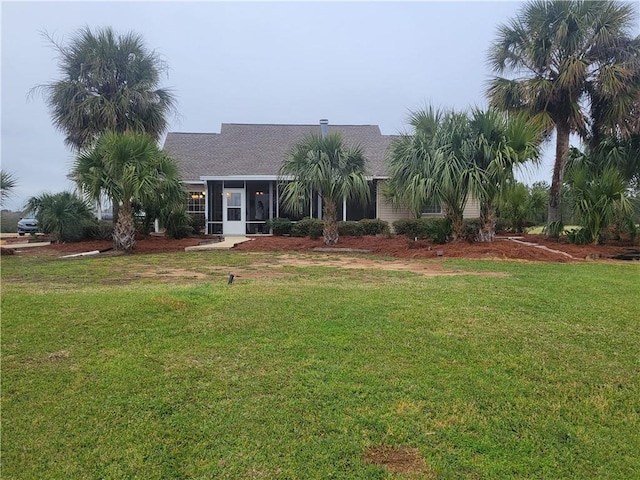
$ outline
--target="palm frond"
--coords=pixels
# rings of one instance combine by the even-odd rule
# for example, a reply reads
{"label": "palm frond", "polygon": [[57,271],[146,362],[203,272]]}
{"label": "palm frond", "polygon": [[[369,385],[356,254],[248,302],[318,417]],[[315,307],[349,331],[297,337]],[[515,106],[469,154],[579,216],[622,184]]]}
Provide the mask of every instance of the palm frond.
{"label": "palm frond", "polygon": [[170,90],[159,88],[161,74],[167,70],[166,64],[156,53],[147,49],[141,36],[132,32],[118,35],[110,28],[92,30],[85,26],[77,32],[66,45],[47,37],[58,52],[59,68],[62,76],[60,80],[40,85],[31,90],[30,95],[41,94],[45,97],[55,126],[65,134],[67,144],[77,150],[88,149],[101,133],[110,130],[122,133],[126,131],[145,132],[156,140],[165,132],[168,125],[167,115],[175,111],[175,98]]}

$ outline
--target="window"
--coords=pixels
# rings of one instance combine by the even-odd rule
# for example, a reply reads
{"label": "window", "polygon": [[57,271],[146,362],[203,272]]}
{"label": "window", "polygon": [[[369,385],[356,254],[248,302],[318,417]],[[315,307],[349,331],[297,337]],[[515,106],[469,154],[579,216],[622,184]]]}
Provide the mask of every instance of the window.
{"label": "window", "polygon": [[442,214],[442,210],[441,205],[433,203],[428,205],[424,208],[422,210],[422,215],[438,215]]}
{"label": "window", "polygon": [[[377,188],[375,182],[368,182],[370,193],[370,198],[368,203],[364,205],[355,201],[347,201],[347,221],[357,221],[363,219],[376,219],[376,196]],[[341,204],[338,219],[342,221],[342,206]]]}
{"label": "window", "polygon": [[[283,218],[287,218],[293,221],[301,220],[302,218],[310,216],[311,209],[311,201],[308,199],[301,204],[302,210],[301,212],[297,212],[286,209],[282,203],[279,204],[279,216]],[[282,184],[278,184],[278,201],[281,202],[283,188]],[[317,195],[315,195],[315,209],[317,214]]]}
{"label": "window", "polygon": [[204,191],[190,191],[188,195],[187,206],[187,213],[192,214],[205,214],[205,196],[206,196]]}
{"label": "window", "polygon": [[187,199],[187,213],[192,219],[194,231],[202,232],[205,231],[206,217],[205,209],[206,207],[206,192],[202,190],[197,191],[193,190],[188,192]]}

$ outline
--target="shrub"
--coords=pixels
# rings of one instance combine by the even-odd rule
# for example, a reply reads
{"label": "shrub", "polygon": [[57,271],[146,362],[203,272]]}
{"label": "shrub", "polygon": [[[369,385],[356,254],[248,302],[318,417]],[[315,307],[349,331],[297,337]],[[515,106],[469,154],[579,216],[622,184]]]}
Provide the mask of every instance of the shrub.
{"label": "shrub", "polygon": [[388,234],[390,230],[388,222],[378,219],[363,219],[358,222],[361,227],[363,235],[373,235]]}
{"label": "shrub", "polygon": [[472,242],[476,241],[480,229],[481,223],[479,218],[470,218],[463,220],[463,230],[464,236],[468,241]]}
{"label": "shrub", "polygon": [[404,219],[398,220],[393,223],[396,233],[405,235],[411,239],[429,239],[436,243],[445,243],[449,240],[451,233],[451,224],[447,219],[441,218],[421,218],[419,219]]}
{"label": "shrub", "polygon": [[495,228],[495,232],[503,232],[511,230],[512,231],[516,231],[520,230],[521,231],[528,226],[532,226],[531,223],[533,222],[522,222],[521,226],[514,227],[511,222],[504,218],[498,217],[496,220]]}
{"label": "shrub", "polygon": [[421,239],[428,238],[429,236],[428,228],[426,219],[401,219],[393,222],[395,232],[400,235],[405,235],[410,238],[416,238]]}
{"label": "shrub", "polygon": [[564,230],[564,224],[560,221],[556,221],[550,223],[546,225],[543,231],[545,234],[552,238],[558,239],[562,234]]}
{"label": "shrub", "polygon": [[360,236],[364,235],[364,232],[362,226],[359,222],[355,221],[338,221],[338,234],[341,236]]}
{"label": "shrub", "polygon": [[34,212],[37,219],[39,229],[44,233],[51,233],[57,243],[79,241],[82,237],[82,230],[81,223],[94,217],[87,202],[72,192],[66,191],[57,193],[45,193],[37,197],[31,197],[27,202],[24,210]]}
{"label": "shrub", "polygon": [[593,238],[588,229],[580,227],[580,228],[571,229],[567,233],[567,242],[578,245],[585,245],[592,242]]}
{"label": "shrub", "polygon": [[278,236],[291,234],[291,231],[293,226],[293,222],[288,218],[276,217],[278,218],[273,218],[266,221],[267,228],[271,229],[274,235]]}
{"label": "shrub", "polygon": [[306,217],[299,221],[294,224],[291,229],[291,235],[297,237],[304,237],[308,236],[313,239],[317,239],[323,235],[323,224],[322,220]]}
{"label": "shrub", "polygon": [[428,226],[429,237],[434,243],[438,244],[442,244],[448,242],[451,236],[452,229],[451,224],[449,220],[444,218],[435,218],[427,220]]}
{"label": "shrub", "polygon": [[195,235],[199,235],[205,232],[206,225],[206,221],[205,214],[201,213],[194,213],[190,214],[192,221],[192,233]]}
{"label": "shrub", "polygon": [[167,218],[165,227],[167,236],[176,239],[189,237],[193,233],[192,219],[190,215],[184,210],[175,210],[170,213]]}
{"label": "shrub", "polygon": [[95,218],[81,222],[82,232],[82,239],[89,240],[112,240],[113,236],[113,222],[101,220]]}

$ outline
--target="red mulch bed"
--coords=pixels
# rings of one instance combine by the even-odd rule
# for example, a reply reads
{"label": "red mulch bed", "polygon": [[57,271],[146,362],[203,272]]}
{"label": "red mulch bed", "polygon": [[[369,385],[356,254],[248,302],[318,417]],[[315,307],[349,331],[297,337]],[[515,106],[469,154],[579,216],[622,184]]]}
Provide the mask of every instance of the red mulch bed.
{"label": "red mulch bed", "polygon": [[[372,254],[402,258],[437,258],[439,252],[443,258],[480,258],[526,260],[557,262],[567,262],[597,258],[604,259],[639,247],[626,244],[589,245],[581,246],[549,240],[540,235],[526,235],[521,240],[543,245],[551,249],[567,253],[575,258],[570,258],[564,255],[506,240],[501,237],[491,243],[474,243],[464,242],[435,245],[425,241],[412,241],[403,236],[379,237],[341,237],[338,244],[333,247],[369,250]],[[314,240],[307,238],[265,236],[237,245],[233,250],[249,252],[290,251],[308,252],[316,248],[326,247],[321,239]],[[174,252],[183,252],[186,246],[195,246],[212,238],[189,238],[177,240],[160,236],[146,236],[138,239],[134,254]],[[20,254],[35,255],[59,255],[107,249],[113,245],[111,241],[86,241],[84,242],[62,244],[23,250]]]}
{"label": "red mulch bed", "polygon": [[[432,244],[427,241],[412,241],[404,236],[380,237],[341,237],[336,247],[370,250],[372,254],[405,258],[437,258],[439,253],[445,258],[488,258],[563,262],[599,258],[605,259],[617,254],[625,252],[633,246],[619,244],[582,246],[548,240],[543,235],[529,235],[519,239],[570,254],[574,259],[546,250],[516,243],[500,237],[491,243],[477,243],[461,242],[438,245]],[[241,251],[310,251],[318,247],[327,247],[321,239],[313,240],[306,238],[280,237],[260,237],[252,241],[237,245],[235,249]]]}

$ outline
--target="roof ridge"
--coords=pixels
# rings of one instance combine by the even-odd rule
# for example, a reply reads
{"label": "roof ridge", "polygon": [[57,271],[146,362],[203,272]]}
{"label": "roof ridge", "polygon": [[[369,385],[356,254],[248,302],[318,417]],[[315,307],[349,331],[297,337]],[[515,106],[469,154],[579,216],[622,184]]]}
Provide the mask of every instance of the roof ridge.
{"label": "roof ridge", "polygon": [[168,134],[191,135],[220,135],[220,133],[214,132],[187,132],[171,131],[166,133]]}
{"label": "roof ridge", "polygon": [[[253,123],[223,122],[222,125],[231,125],[254,126],[288,126],[311,127],[318,127],[321,125],[319,123],[307,124],[301,124],[279,123]],[[329,123],[328,126],[331,127],[344,126],[359,126],[363,127],[367,126],[372,127],[380,127],[376,124],[333,124]]]}

